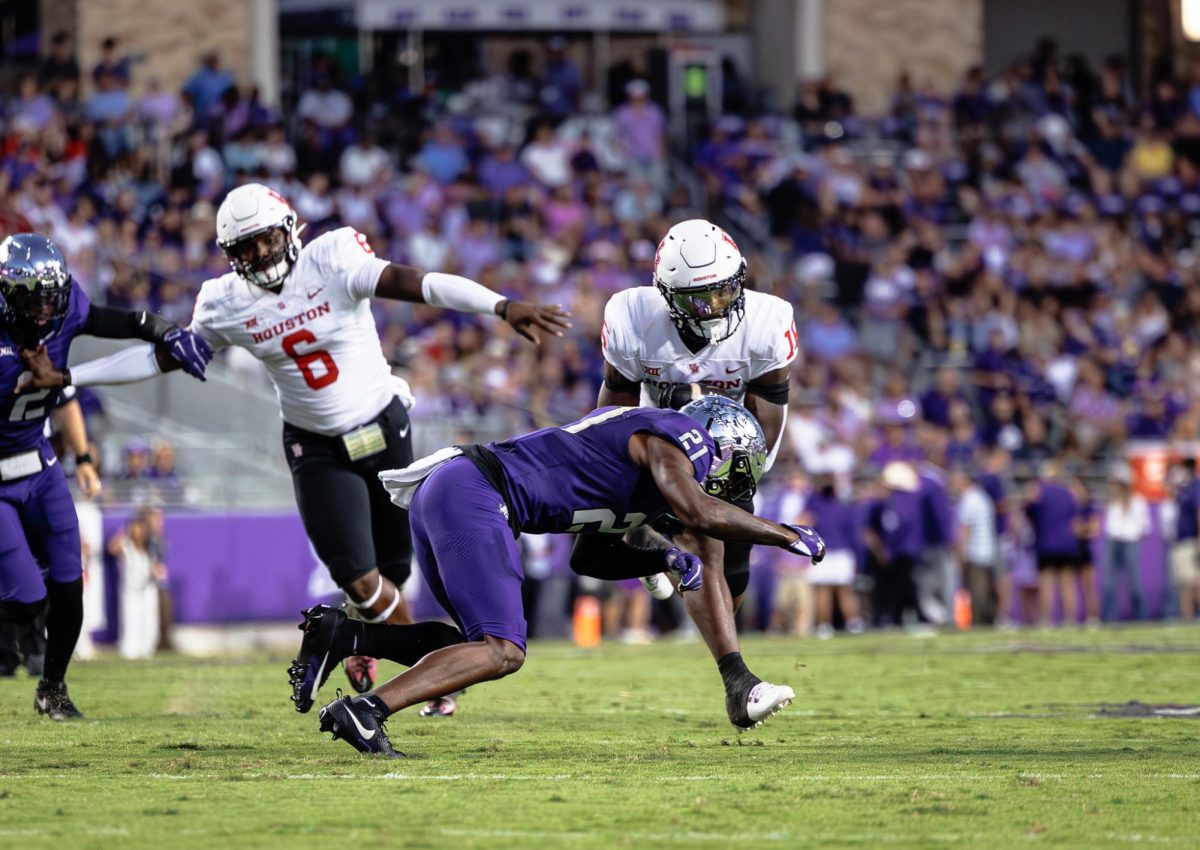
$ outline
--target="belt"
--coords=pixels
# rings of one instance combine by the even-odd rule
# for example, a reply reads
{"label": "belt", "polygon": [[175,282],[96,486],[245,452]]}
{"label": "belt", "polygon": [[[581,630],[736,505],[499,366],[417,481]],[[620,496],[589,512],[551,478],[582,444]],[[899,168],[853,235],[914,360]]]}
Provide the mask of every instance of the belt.
{"label": "belt", "polygon": [[521,531],[517,521],[517,514],[510,494],[507,477],[501,464],[496,456],[491,450],[480,444],[468,444],[456,446],[501,496],[507,508],[506,519],[515,539],[519,539]]}
{"label": "belt", "polygon": [[19,480],[40,473],[45,467],[40,448],[32,450],[0,459],[0,482],[7,482]]}

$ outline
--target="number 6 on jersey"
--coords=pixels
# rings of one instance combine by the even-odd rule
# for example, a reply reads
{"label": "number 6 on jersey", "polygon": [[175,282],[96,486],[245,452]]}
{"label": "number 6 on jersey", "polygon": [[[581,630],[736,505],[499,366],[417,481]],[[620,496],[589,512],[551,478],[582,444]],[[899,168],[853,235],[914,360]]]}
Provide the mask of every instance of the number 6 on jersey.
{"label": "number 6 on jersey", "polygon": [[[297,351],[297,345],[317,343],[316,337],[309,329],[301,329],[281,339],[282,349],[298,366],[308,386],[314,390],[320,389],[333,383],[338,379],[339,371],[336,363],[328,352],[322,349],[311,350],[306,352]],[[320,375],[314,373],[311,365],[318,361],[324,369]]]}

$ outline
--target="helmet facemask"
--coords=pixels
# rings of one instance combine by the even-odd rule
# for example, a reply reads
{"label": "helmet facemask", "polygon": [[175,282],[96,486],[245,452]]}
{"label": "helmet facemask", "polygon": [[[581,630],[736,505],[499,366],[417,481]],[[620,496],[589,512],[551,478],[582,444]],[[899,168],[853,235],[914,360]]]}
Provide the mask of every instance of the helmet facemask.
{"label": "helmet facemask", "polygon": [[667,303],[670,317],[680,332],[710,342],[719,342],[731,336],[738,328],[744,316],[746,265],[744,260],[737,273],[727,279],[703,286],[684,289],[670,287],[661,280],[655,280],[656,285]]}
{"label": "helmet facemask", "polygon": [[300,249],[295,215],[289,215],[281,223],[252,233],[233,241],[220,244],[234,271],[247,282],[273,292],[278,292],[298,257]]}
{"label": "helmet facemask", "polygon": [[704,483],[704,489],[708,494],[725,501],[732,502],[752,499],[756,493],[758,481],[761,477],[765,458],[760,458],[756,464],[755,458],[750,452],[736,449],[731,452],[729,457],[711,469]]}

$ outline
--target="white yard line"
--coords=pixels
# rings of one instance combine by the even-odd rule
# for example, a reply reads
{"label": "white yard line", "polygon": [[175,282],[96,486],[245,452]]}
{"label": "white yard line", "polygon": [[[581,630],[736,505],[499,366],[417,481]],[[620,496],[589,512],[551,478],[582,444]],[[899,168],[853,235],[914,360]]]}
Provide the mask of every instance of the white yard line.
{"label": "white yard line", "polygon": [[[190,773],[182,774],[152,773],[140,776],[132,773],[89,777],[111,780],[124,778],[163,781],[221,781],[283,780],[302,781],[355,780],[401,782],[515,781],[520,782],[607,781],[614,777],[609,774],[517,774],[495,773],[429,774],[389,772],[384,774],[257,773],[235,774]],[[1017,772],[1007,771],[996,773],[859,774],[799,774],[770,777],[772,782],[853,784],[859,782],[898,783],[925,782],[981,782],[1102,780],[1112,778],[1125,778],[1144,781],[1192,781],[1200,779],[1200,773],[1161,773],[1119,776],[1100,773],[1080,774]],[[58,773],[30,773],[24,774],[0,775],[0,786],[6,781],[53,780],[78,778],[78,774]],[[725,775],[684,775],[656,778],[657,782],[719,782],[734,781],[737,777]]]}

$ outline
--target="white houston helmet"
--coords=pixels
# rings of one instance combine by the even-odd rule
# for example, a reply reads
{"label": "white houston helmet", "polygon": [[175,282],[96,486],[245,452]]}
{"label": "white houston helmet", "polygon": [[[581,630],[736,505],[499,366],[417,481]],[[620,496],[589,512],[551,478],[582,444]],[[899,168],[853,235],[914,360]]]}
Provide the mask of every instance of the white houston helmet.
{"label": "white houston helmet", "polygon": [[[226,197],[218,210],[216,224],[217,242],[228,258],[234,271],[247,282],[277,292],[298,256],[300,249],[298,217],[295,211],[280,194],[265,185],[252,183],[234,188]],[[264,239],[269,241],[270,253],[260,255],[258,245]]]}
{"label": "white houston helmet", "polygon": [[682,333],[716,342],[730,337],[740,324],[744,315],[745,296],[743,286],[746,275],[746,262],[732,238],[721,228],[705,220],[691,219],[674,225],[659,244],[654,265],[655,284],[666,300],[672,321]]}

